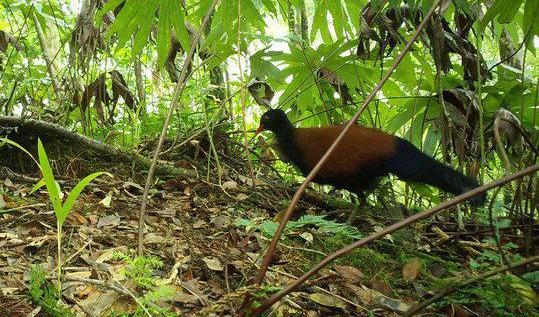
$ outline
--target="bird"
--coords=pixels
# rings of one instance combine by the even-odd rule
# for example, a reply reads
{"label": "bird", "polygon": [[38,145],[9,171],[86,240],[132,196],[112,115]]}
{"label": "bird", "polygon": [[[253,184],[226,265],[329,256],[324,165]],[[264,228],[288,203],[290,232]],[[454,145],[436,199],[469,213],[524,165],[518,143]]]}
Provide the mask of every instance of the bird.
{"label": "bird", "polygon": [[[458,195],[479,187],[479,182],[423,153],[407,140],[390,134],[378,129],[354,125],[348,131],[313,179],[313,182],[323,185],[331,185],[337,189],[343,189],[356,194],[360,197],[365,197],[364,192],[374,189],[379,178],[392,174],[406,182],[415,182],[427,184],[446,192]],[[255,137],[260,133],[267,130],[273,132],[276,138],[276,144],[278,151],[286,157],[287,162],[291,163],[299,169],[304,176],[307,176],[345,127],[338,125],[321,127],[297,128],[289,120],[282,109],[270,109],[261,116],[259,128],[255,131]],[[486,194],[482,193],[470,199],[470,203],[474,206],[482,206],[486,199]]]}

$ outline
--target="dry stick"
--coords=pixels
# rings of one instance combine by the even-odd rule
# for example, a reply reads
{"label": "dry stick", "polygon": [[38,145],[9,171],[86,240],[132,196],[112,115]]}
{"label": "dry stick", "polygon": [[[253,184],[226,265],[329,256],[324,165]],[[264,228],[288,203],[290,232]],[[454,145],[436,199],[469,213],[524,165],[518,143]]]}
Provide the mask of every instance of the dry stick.
{"label": "dry stick", "polygon": [[168,127],[174,111],[185,86],[188,68],[191,63],[196,47],[213,11],[214,8],[219,0],[213,0],[204,17],[202,23],[191,44],[188,54],[182,67],[179,79],[173,93],[171,104],[167,116],[163,125],[162,131],[153,157],[146,181],[141,208],[139,213],[138,244],[138,254],[142,256],[143,248],[143,232],[145,211],[148,201],[148,195],[155,169],[161,149],[165,139]]}
{"label": "dry stick", "polygon": [[431,209],[414,215],[387,227],[382,230],[371,235],[341,249],[330,255],[320,262],[308,272],[271,297],[259,307],[254,310],[254,315],[260,314],[271,306],[280,299],[296,289],[310,277],[335,259],[340,257],[359,247],[383,237],[405,227],[415,223],[422,219],[427,218],[458,204],[465,201],[474,196],[481,193],[533,173],[539,170],[539,164],[536,164],[513,174],[474,189],[474,190],[464,193]]}
{"label": "dry stick", "polygon": [[450,287],[435,295],[429,299],[413,307],[404,314],[404,316],[412,316],[418,312],[425,308],[429,305],[454,292],[466,286],[480,281],[500,273],[533,263],[539,261],[539,256],[534,256],[523,261],[517,264],[510,266],[503,266],[491,271],[486,272],[475,277],[469,279],[454,286]]}
{"label": "dry stick", "polygon": [[[439,0],[436,0],[424,19],[418,27],[416,31],[401,52],[391,67],[390,67],[371,93],[366,99],[359,110],[348,123],[317,164],[311,171],[294,195],[292,200],[269,246],[265,255],[260,269],[251,284],[259,284],[263,279],[271,261],[279,239],[284,229],[287,222],[290,218],[295,207],[308,184],[314,177],[343,138],[348,131],[378,92],[389,78],[392,73],[400,63],[429,20],[438,5]],[[247,298],[242,306],[246,307],[248,300]]]}

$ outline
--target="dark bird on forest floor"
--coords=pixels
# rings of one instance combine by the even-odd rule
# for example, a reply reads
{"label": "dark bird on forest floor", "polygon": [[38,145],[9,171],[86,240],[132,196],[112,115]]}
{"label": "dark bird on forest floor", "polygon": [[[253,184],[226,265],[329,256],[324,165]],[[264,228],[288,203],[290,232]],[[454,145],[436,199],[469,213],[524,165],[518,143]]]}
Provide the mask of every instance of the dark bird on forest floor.
{"label": "dark bird on forest floor", "polygon": [[[313,180],[315,183],[331,185],[338,189],[345,189],[356,194],[360,197],[364,197],[363,192],[374,187],[378,179],[391,173],[404,181],[416,182],[428,184],[450,193],[458,195],[473,189],[479,186],[478,182],[456,170],[435,160],[419,150],[409,142],[399,137],[394,136],[377,129],[364,127],[355,125],[351,127],[335,150],[329,157]],[[306,176],[312,169],[324,154],[343,129],[343,126],[330,126],[318,128],[295,128],[281,109],[272,109],[263,114],[260,120],[260,125],[254,136],[265,130],[272,131],[276,136],[278,150]],[[486,197],[485,192],[470,199],[473,205],[478,206],[484,204]]]}

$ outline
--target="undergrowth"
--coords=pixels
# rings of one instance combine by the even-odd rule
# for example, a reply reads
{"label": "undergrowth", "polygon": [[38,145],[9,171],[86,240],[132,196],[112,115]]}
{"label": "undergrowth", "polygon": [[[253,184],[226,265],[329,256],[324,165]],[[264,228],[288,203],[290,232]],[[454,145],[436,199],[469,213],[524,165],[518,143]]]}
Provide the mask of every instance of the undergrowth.
{"label": "undergrowth", "polygon": [[160,278],[155,275],[155,270],[163,267],[163,262],[158,258],[154,256],[138,256],[134,257],[121,253],[116,253],[115,258],[120,260],[125,263],[125,267],[120,272],[144,294],[137,299],[137,309],[132,313],[121,313],[114,316],[130,316],[136,317],[149,316],[158,316],[162,317],[177,316],[177,314],[173,312],[168,308],[162,305],[164,302],[169,301],[173,298],[176,291],[174,287],[164,284]]}
{"label": "undergrowth", "polygon": [[64,317],[75,316],[75,314],[68,309],[65,305],[59,302],[58,291],[51,282],[46,280],[47,273],[40,265],[35,265],[31,267],[29,275],[29,295],[31,302],[40,307],[49,315],[55,317]]}

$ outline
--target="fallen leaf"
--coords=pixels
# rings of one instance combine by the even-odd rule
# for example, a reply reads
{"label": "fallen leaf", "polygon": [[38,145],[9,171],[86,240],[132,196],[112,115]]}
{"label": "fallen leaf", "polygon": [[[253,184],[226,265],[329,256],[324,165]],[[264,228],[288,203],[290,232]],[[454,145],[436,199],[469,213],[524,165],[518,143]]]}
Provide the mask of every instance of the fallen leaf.
{"label": "fallen leaf", "polygon": [[353,284],[359,284],[362,280],[364,276],[362,272],[358,269],[354,267],[348,266],[334,265],[335,270],[340,276],[344,278],[349,282]]}
{"label": "fallen leaf", "polygon": [[144,236],[144,242],[150,244],[164,244],[168,242],[169,241],[166,237],[161,234],[154,233],[150,232]]}
{"label": "fallen leaf", "polygon": [[222,228],[227,227],[230,225],[231,221],[230,217],[227,215],[219,215],[219,216],[212,218],[210,222],[218,228]]}
{"label": "fallen leaf", "polygon": [[313,301],[319,304],[324,306],[338,308],[345,309],[346,307],[346,303],[340,299],[330,295],[321,293],[316,293],[308,295],[310,296],[308,297]]}
{"label": "fallen leaf", "polygon": [[183,293],[175,293],[174,297],[170,300],[174,302],[179,302],[183,304],[196,304],[198,301],[198,297],[194,295]]}
{"label": "fallen leaf", "polygon": [[371,281],[372,287],[375,290],[381,293],[386,295],[390,295],[392,292],[392,290],[388,283],[387,283],[384,281],[375,279]]}
{"label": "fallen leaf", "polygon": [[100,218],[97,223],[97,228],[103,227],[106,226],[111,226],[115,227],[119,225],[120,223],[120,217],[119,217],[116,215],[107,215],[107,216]]}
{"label": "fallen leaf", "polygon": [[223,189],[227,190],[231,190],[234,191],[239,189],[237,182],[233,181],[234,180],[230,180],[225,182],[222,184]]}
{"label": "fallen leaf", "polygon": [[127,247],[123,246],[112,248],[103,251],[98,257],[95,261],[97,263],[103,263],[113,258],[116,253],[127,253],[128,251]]}
{"label": "fallen leaf", "polygon": [[402,270],[402,274],[405,280],[408,281],[412,281],[416,280],[419,275],[420,274],[422,265],[420,259],[416,258],[412,258],[405,264]]}
{"label": "fallen leaf", "polygon": [[216,271],[222,271],[225,269],[219,260],[219,259],[211,257],[204,257],[203,260],[208,268],[211,270]]}
{"label": "fallen leaf", "polygon": [[355,293],[362,303],[369,306],[374,298],[372,293],[373,291],[364,286],[361,287],[353,284],[346,284],[347,287]]}
{"label": "fallen leaf", "polygon": [[399,300],[392,298],[389,297],[377,292],[373,292],[374,297],[375,301],[376,301],[381,305],[389,309],[401,314],[407,311],[411,308],[410,305],[407,304]]}
{"label": "fallen leaf", "polygon": [[313,243],[313,237],[312,233],[308,232],[304,232],[300,234],[301,237],[311,244]]}
{"label": "fallen leaf", "polygon": [[64,274],[66,278],[70,278],[85,279],[90,278],[92,274],[92,272],[88,271],[80,271],[76,272],[68,272]]}
{"label": "fallen leaf", "polygon": [[198,229],[206,225],[206,222],[203,220],[198,220],[193,224],[193,228],[196,229]]}
{"label": "fallen leaf", "polygon": [[106,197],[102,199],[99,203],[106,207],[106,208],[110,208],[110,207],[112,200],[112,191],[110,191]]}
{"label": "fallen leaf", "polygon": [[236,200],[241,201],[246,199],[249,197],[246,194],[242,193],[241,193],[236,196]]}

